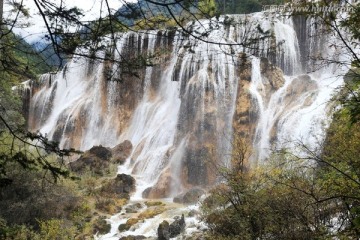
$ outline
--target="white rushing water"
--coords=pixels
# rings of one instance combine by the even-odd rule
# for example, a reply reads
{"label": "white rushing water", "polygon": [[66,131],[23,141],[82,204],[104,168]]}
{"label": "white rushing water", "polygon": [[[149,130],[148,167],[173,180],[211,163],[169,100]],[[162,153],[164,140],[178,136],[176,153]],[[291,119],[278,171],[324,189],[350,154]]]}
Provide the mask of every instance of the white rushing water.
{"label": "white rushing water", "polygon": [[[39,86],[32,91],[29,125],[34,131],[38,131],[59,142],[61,147],[74,147],[85,151],[95,145],[113,147],[125,140],[130,140],[133,145],[133,151],[125,164],[119,167],[119,172],[133,175],[136,179],[136,191],[132,197],[133,201],[142,201],[143,191],[150,188],[155,197],[173,197],[185,190],[197,186],[204,187],[216,183],[216,176],[211,171],[211,164],[230,166],[232,146],[234,114],[239,90],[239,82],[245,81],[238,75],[245,61],[241,57],[245,51],[250,62],[251,81],[247,90],[251,98],[252,110],[257,116],[255,125],[252,142],[254,150],[252,158],[255,164],[266,160],[273,148],[294,147],[293,142],[299,140],[313,146],[322,141],[329,122],[329,101],[342,82],[341,76],[347,69],[329,65],[325,68],[309,73],[305,71],[309,66],[302,66],[301,59],[305,54],[318,54],[319,49],[324,56],[340,55],[325,46],[320,47],[322,39],[300,37],[292,18],[257,13],[252,15],[235,15],[221,18],[219,23],[203,21],[192,26],[194,32],[204,32],[203,26],[213,28],[207,35],[207,40],[222,44],[211,44],[180,33],[173,34],[165,31],[151,31],[140,33],[121,33],[114,52],[115,59],[120,60],[125,56],[130,59],[138,54],[153,55],[160,54],[160,64],[143,68],[138,78],[128,77],[123,81],[107,81],[107,73],[113,74],[113,80],[122,71],[123,65],[104,62],[75,57],[63,71],[57,74],[44,76]],[[284,72],[284,81],[277,89],[263,72],[262,57],[267,57]],[[120,213],[108,219],[112,226],[110,233],[98,238],[103,239],[116,239],[131,233],[125,232],[120,234],[116,228],[128,219]],[[155,236],[154,228],[167,216],[161,215],[151,220],[147,220],[132,233],[136,235]],[[305,33],[315,33],[312,25],[313,19],[308,19]],[[263,34],[256,31],[258,27],[275,38],[262,38]],[[300,48],[299,39],[306,39],[306,50]],[[189,210],[179,208],[174,215]],[[328,41],[337,41],[329,36]]]}

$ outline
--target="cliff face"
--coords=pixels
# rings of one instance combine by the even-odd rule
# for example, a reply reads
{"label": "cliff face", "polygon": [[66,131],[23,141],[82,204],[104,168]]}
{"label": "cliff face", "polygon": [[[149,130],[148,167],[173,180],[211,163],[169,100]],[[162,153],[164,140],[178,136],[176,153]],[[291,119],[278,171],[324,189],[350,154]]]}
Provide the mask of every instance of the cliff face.
{"label": "cliff face", "polygon": [[[322,94],[321,72],[316,75],[303,75],[304,64],[297,37],[298,31],[294,29],[292,19],[267,16],[260,14],[224,17],[217,23],[206,21],[191,26],[192,31],[205,35],[212,41],[223,44],[210,44],[187,35],[170,31],[149,31],[141,33],[120,33],[117,42],[110,45],[108,50],[97,53],[100,57],[104,54],[111,54],[117,62],[106,62],[75,57],[60,73],[44,75],[37,83],[32,85],[28,123],[31,131],[39,131],[66,148],[71,147],[84,150],[96,145],[112,147],[125,140],[130,140],[134,148],[123,169],[137,177],[139,186],[136,194],[152,198],[173,196],[186,189],[196,186],[206,187],[216,182],[218,168],[231,165],[234,139],[240,138],[253,150],[250,159],[255,162],[266,158],[271,147],[280,146],[284,136],[288,136],[295,123],[302,120],[309,108],[324,109],[318,105],[328,98],[333,86],[326,88],[327,92]],[[320,124],[326,115],[324,110],[318,114],[306,115],[307,122],[300,128],[305,129],[314,124]],[[133,64],[139,61],[147,61],[148,67],[138,68]],[[204,32],[204,27],[212,28],[211,32]],[[294,132],[294,137],[300,136],[303,132]]]}
{"label": "cliff face", "polygon": [[[241,66],[238,70],[239,82],[237,91],[236,106],[233,119],[233,137],[235,145],[241,144],[245,144],[247,149],[245,159],[249,159],[253,149],[251,143],[255,141],[256,128],[259,124],[260,115],[258,99],[256,99],[250,89],[253,75],[252,71],[253,67],[252,62],[243,55],[239,55],[242,62]],[[274,65],[266,58],[260,58],[260,76],[253,76],[261,78],[261,86],[255,90],[259,92],[264,102],[269,102],[272,95],[284,85],[285,81],[282,70]],[[237,154],[235,149],[233,153],[235,159]],[[274,128],[273,132],[277,130]]]}

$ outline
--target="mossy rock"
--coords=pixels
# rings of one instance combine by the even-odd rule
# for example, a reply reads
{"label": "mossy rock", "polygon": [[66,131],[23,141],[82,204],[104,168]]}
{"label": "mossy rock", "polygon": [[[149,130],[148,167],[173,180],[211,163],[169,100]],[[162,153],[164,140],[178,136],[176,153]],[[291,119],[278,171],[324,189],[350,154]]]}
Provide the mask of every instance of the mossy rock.
{"label": "mossy rock", "polygon": [[96,156],[105,161],[109,161],[110,160],[112,156],[112,152],[107,148],[100,145],[101,146],[93,146],[88,152]]}
{"label": "mossy rock", "polygon": [[127,220],[126,224],[131,226],[139,222],[139,219],[137,218],[131,218]]}
{"label": "mossy rock", "polygon": [[130,226],[128,226],[125,222],[124,224],[120,224],[118,228],[119,231],[121,232],[129,230]]}
{"label": "mossy rock", "polygon": [[97,175],[102,176],[110,172],[109,166],[110,166],[111,151],[104,147],[100,146],[94,146],[89,150],[84,152],[84,153],[79,159],[75,161],[70,163],[70,166],[73,171],[82,174],[86,173],[88,170],[92,172]]}
{"label": "mossy rock", "polygon": [[145,236],[139,235],[133,236],[131,235],[129,236],[122,237],[118,240],[142,240],[147,238]]}
{"label": "mossy rock", "polygon": [[131,142],[127,140],[125,140],[125,141],[119,144],[112,149],[112,161],[118,164],[123,164],[125,161],[130,155],[133,147]]}
{"label": "mossy rock", "polygon": [[105,234],[111,231],[111,226],[106,220],[105,221],[106,217],[102,216],[95,219],[93,227],[93,233]]}
{"label": "mossy rock", "polygon": [[133,204],[125,208],[126,213],[137,213],[143,206],[142,207],[141,203],[137,203]]}
{"label": "mossy rock", "polygon": [[132,226],[139,222],[142,219],[136,218],[130,218],[130,220],[129,218],[125,224],[120,224],[118,228],[118,229],[120,232],[129,230]]}
{"label": "mossy rock", "polygon": [[158,206],[150,208],[149,208],[144,211],[143,212],[139,214],[138,218],[141,219],[147,219],[152,218],[164,212],[167,209],[163,206]]}
{"label": "mossy rock", "polygon": [[108,197],[113,197],[130,199],[130,195],[129,194],[135,191],[135,180],[132,176],[124,174],[118,174],[115,179],[112,179],[108,180],[100,190],[100,192]]}
{"label": "mossy rock", "polygon": [[123,206],[129,201],[126,199],[101,198],[95,203],[95,207],[96,209],[105,213],[110,214],[112,215],[121,211]]}
{"label": "mossy rock", "polygon": [[175,197],[173,200],[175,203],[188,204],[194,204],[198,202],[201,196],[205,194],[205,191],[199,188],[193,188],[184,193],[181,194]]}
{"label": "mossy rock", "polygon": [[163,222],[159,224],[157,231],[158,235],[158,240],[168,240],[170,239],[170,235],[169,228],[170,226],[168,222],[164,220]]}
{"label": "mossy rock", "polygon": [[159,201],[146,201],[145,204],[147,207],[160,206],[165,205],[163,202]]}

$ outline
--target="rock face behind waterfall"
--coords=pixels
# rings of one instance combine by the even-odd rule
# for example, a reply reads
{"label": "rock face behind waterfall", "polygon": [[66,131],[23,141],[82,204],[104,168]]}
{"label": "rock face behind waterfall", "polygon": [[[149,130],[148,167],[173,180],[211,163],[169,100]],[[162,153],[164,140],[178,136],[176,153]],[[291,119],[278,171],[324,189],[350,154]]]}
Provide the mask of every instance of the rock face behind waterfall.
{"label": "rock face behind waterfall", "polygon": [[108,53],[121,62],[124,58],[129,61],[150,56],[150,66],[136,70],[136,76],[131,74],[124,64],[75,57],[60,73],[44,75],[32,85],[28,95],[30,104],[28,122],[30,130],[39,131],[65,148],[70,147],[85,150],[101,145],[110,149],[112,153],[110,158],[136,177],[137,189],[134,195],[152,198],[173,197],[190,189],[205,188],[218,180],[217,172],[219,168],[231,165],[233,146],[237,139],[247,143],[253,151],[246,156],[254,162],[266,159],[272,147],[283,147],[282,143],[290,136],[294,139],[304,137],[312,142],[310,134],[315,133],[319,139],[327,114],[325,103],[333,91],[342,81],[332,81],[333,85],[327,83],[331,70],[319,71],[313,74],[306,74],[312,65],[305,60],[305,56],[322,53],[332,55],[329,51],[319,47],[321,40],[308,37],[309,33],[317,30],[311,24],[313,19],[302,19],[257,13],[250,15],[237,15],[221,17],[219,22],[205,20],[189,27],[196,33],[204,32],[203,26],[213,29],[205,34],[210,40],[224,44],[209,44],[179,32],[158,30],[135,33],[119,33],[117,42],[111,44],[106,52],[98,52],[98,57]]}
{"label": "rock face behind waterfall", "polygon": [[112,149],[107,148],[102,146],[94,146],[88,150],[84,152],[80,158],[75,161],[70,163],[70,166],[72,170],[78,173],[83,173],[89,170],[94,173],[99,175],[103,175],[106,173],[110,172],[110,163],[123,164],[126,159],[130,156],[132,148],[131,141],[126,140],[119,144]]}

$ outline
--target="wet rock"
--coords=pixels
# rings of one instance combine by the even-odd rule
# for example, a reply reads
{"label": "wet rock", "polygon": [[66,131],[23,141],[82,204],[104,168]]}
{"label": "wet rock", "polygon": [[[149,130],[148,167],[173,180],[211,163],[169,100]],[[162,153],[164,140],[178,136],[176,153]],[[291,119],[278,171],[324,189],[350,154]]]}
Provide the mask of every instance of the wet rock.
{"label": "wet rock", "polygon": [[72,170],[76,172],[81,173],[86,172],[84,171],[89,170],[96,174],[101,175],[109,171],[109,161],[111,157],[111,153],[107,148],[100,146],[94,146],[89,150],[84,152],[84,153],[79,159],[75,161],[70,163],[70,166]]}
{"label": "wet rock", "polygon": [[130,228],[126,223],[124,224],[120,224],[118,228],[118,231],[121,232],[126,231]]}
{"label": "wet rock", "polygon": [[169,196],[171,189],[171,184],[173,179],[169,170],[170,169],[166,169],[160,176],[159,179],[155,185],[144,190],[143,194],[142,192],[142,197],[145,198],[157,199],[161,198],[165,198]]}
{"label": "wet rock", "polygon": [[162,213],[167,209],[162,205],[163,206],[159,206],[151,207],[142,212],[138,215],[138,218],[143,220],[146,219],[152,218]]}
{"label": "wet rock", "polygon": [[190,204],[194,204],[198,202],[200,197],[204,194],[205,194],[205,191],[199,188],[192,188],[194,189],[190,189],[188,192],[180,194],[181,195],[176,196],[173,200],[175,203]]}
{"label": "wet rock", "polygon": [[174,238],[175,237],[181,233],[185,230],[185,222],[184,215],[182,215],[180,219],[176,219],[172,224],[170,224],[169,228],[170,238]]}
{"label": "wet rock", "polygon": [[145,198],[149,198],[149,196],[153,188],[151,187],[149,187],[145,189],[142,193],[142,197]]}
{"label": "wet rock", "polygon": [[158,240],[169,240],[170,238],[170,231],[169,233],[170,226],[168,222],[164,220],[163,222],[159,224],[157,231],[158,235]]}
{"label": "wet rock", "polygon": [[110,160],[110,159],[112,155],[111,151],[108,149],[100,145],[101,146],[94,146],[89,150],[89,154],[90,153],[94,155],[103,160],[107,160],[106,161]]}
{"label": "wet rock", "polygon": [[190,236],[188,236],[184,239],[187,240],[205,240],[206,238],[204,237],[204,233],[200,232],[195,232]]}
{"label": "wet rock", "polygon": [[249,90],[251,84],[252,70],[252,64],[246,54],[240,54],[239,57],[241,62],[241,66],[238,70],[239,79],[238,84],[236,101],[235,110],[233,117],[233,136],[242,138],[246,142],[252,142],[253,137],[257,124],[258,117],[257,112],[256,101],[253,101],[252,96]]}
{"label": "wet rock", "polygon": [[189,217],[194,217],[199,215],[200,214],[199,211],[193,209],[189,211],[188,216]]}
{"label": "wet rock", "polygon": [[146,201],[145,204],[147,207],[162,206],[164,205],[164,203],[160,201]]}
{"label": "wet rock", "polygon": [[135,236],[131,235],[129,236],[122,237],[118,240],[141,240],[146,239],[146,237],[141,235],[137,235]]}
{"label": "wet rock", "polygon": [[261,58],[260,66],[261,70],[261,74],[268,80],[268,84],[271,86],[271,90],[277,90],[284,85],[285,82],[284,75],[281,69],[270,63],[268,59],[266,58]]}
{"label": "wet rock", "polygon": [[106,218],[105,216],[101,216],[96,219],[93,225],[93,233],[105,234],[109,232],[111,228],[111,225],[105,220]]}
{"label": "wet rock", "polygon": [[291,86],[290,84],[286,90],[286,93],[287,97],[294,97],[295,99],[301,96],[301,94],[305,93],[306,92],[316,91],[318,88],[318,87],[317,83],[313,80],[311,78],[309,75],[300,75],[292,81]]}
{"label": "wet rock", "polygon": [[186,173],[187,171],[187,182],[193,185],[198,185],[205,186],[209,184],[209,180],[208,175],[209,171],[208,170],[209,161],[212,157],[210,151],[210,149],[205,146],[201,146],[203,147],[194,149],[188,148],[186,153],[184,162],[185,168]]}
{"label": "wet rock", "polygon": [[129,218],[125,224],[120,224],[118,228],[118,229],[120,232],[129,230],[131,227],[140,221],[140,219],[136,218],[130,218],[130,220]]}
{"label": "wet rock", "polygon": [[131,142],[127,140],[124,141],[113,148],[112,147],[111,153],[112,151],[112,161],[119,164],[123,164],[125,161],[130,155],[132,151],[133,147]]}
{"label": "wet rock", "polygon": [[107,195],[114,196],[114,195],[119,198],[129,198],[129,194],[135,191],[135,180],[132,176],[124,174],[118,174],[115,179],[112,179],[101,188],[102,193]]}
{"label": "wet rock", "polygon": [[126,213],[137,213],[142,207],[143,206],[139,203],[134,203],[136,204],[129,205],[129,206],[125,208]]}

